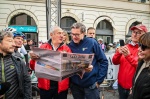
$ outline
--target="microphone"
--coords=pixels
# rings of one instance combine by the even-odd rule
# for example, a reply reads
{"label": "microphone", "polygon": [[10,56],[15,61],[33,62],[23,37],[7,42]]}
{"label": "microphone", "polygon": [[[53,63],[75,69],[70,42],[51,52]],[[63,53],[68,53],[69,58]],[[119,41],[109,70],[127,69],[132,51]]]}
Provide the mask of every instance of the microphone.
{"label": "microphone", "polygon": [[0,84],[0,95],[6,94],[4,93],[7,91],[8,91],[11,85],[9,82],[4,82]]}

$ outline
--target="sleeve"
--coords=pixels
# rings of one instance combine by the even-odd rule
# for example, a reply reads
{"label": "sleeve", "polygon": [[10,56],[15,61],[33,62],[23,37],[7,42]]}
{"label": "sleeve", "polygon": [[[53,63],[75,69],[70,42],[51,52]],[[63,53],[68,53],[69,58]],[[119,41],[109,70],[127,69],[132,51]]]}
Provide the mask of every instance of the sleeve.
{"label": "sleeve", "polygon": [[29,62],[30,66],[30,68],[33,70],[35,70],[35,60],[30,60],[30,64]]}
{"label": "sleeve", "polygon": [[114,65],[116,65],[120,64],[120,61],[122,54],[121,55],[118,51],[118,49],[115,54],[113,56],[112,61]]}
{"label": "sleeve", "polygon": [[[29,63],[30,68],[33,70],[35,70],[35,60],[31,59]],[[41,48],[45,48],[47,47],[43,44],[39,47]]]}
{"label": "sleeve", "polygon": [[28,72],[27,68],[24,63],[25,62],[21,62],[23,70],[23,85],[24,89],[23,87],[24,91],[24,94],[23,99],[32,99],[32,89],[31,82],[31,78]]}
{"label": "sleeve", "polygon": [[97,77],[97,80],[98,84],[101,84],[106,76],[107,75],[108,65],[108,61],[101,47],[98,43],[99,42],[94,42],[94,53],[97,60],[95,60],[99,62],[99,69]]}

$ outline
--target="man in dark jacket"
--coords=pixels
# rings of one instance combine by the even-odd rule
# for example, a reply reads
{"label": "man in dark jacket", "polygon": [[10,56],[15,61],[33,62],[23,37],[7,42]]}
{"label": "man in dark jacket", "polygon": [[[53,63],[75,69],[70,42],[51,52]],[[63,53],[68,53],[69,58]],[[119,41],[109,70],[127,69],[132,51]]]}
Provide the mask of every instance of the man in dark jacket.
{"label": "man in dark jacket", "polygon": [[101,84],[106,76],[108,67],[108,61],[104,53],[96,40],[92,38],[85,37],[86,27],[81,23],[74,23],[71,28],[71,32],[72,40],[69,45],[73,53],[91,54],[94,53],[94,58],[92,63],[93,67],[93,70],[91,72],[87,73],[87,72],[84,74],[82,79],[77,75],[70,77],[71,82],[71,86],[70,86],[74,99],[100,99],[99,95],[99,91],[97,85]]}
{"label": "man in dark jacket", "polygon": [[31,80],[24,62],[18,56],[18,58],[12,55],[13,51],[14,53],[15,44],[13,38],[13,34],[10,32],[2,31],[4,32],[0,32],[0,64],[1,68],[0,69],[0,82],[9,82],[11,85],[10,89],[5,93],[3,97],[6,99],[31,99]]}
{"label": "man in dark jacket", "polygon": [[28,53],[31,49],[32,44],[33,46],[33,41],[30,39],[27,40],[27,45],[25,45],[25,49],[27,50]]}

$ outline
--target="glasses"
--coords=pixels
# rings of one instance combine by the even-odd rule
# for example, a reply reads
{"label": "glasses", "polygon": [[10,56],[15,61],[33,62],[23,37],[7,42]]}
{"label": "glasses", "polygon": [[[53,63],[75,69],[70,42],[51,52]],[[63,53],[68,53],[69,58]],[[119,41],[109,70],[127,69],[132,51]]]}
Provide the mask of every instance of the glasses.
{"label": "glasses", "polygon": [[150,47],[143,45],[144,44],[139,44],[139,48],[140,47],[142,51],[145,51],[145,49],[149,49]]}
{"label": "glasses", "polygon": [[131,32],[137,35],[140,35],[142,33],[139,31],[133,31]]}
{"label": "glasses", "polygon": [[79,37],[81,34],[75,34],[71,33],[71,36]]}

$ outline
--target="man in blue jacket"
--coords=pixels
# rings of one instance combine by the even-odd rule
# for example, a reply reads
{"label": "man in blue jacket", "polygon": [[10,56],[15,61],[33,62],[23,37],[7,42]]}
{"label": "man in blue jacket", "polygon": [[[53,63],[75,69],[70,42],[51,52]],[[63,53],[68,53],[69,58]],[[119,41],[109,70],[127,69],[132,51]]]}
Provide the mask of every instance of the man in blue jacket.
{"label": "man in blue jacket", "polygon": [[75,75],[70,78],[71,82],[70,86],[74,99],[100,99],[99,92],[97,85],[101,84],[106,76],[108,67],[108,62],[106,57],[104,53],[96,40],[92,38],[85,37],[86,29],[85,25],[84,25],[81,23],[74,23],[71,28],[71,32],[72,40],[69,45],[73,53],[91,54],[94,53],[94,58],[92,63],[93,67],[93,70],[91,72],[87,72],[84,74],[82,79],[77,75]]}

